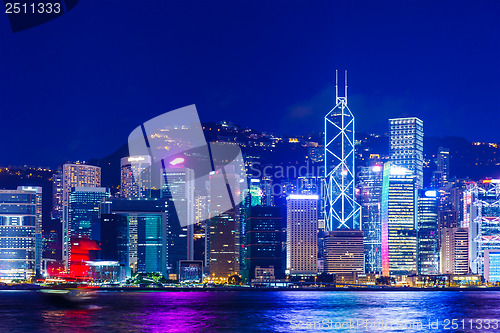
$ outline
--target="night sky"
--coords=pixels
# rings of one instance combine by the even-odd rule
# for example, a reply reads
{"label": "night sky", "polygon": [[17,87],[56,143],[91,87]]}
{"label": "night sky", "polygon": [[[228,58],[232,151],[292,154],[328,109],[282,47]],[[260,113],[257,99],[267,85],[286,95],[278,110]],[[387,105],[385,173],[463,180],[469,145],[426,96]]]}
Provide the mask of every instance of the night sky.
{"label": "night sky", "polygon": [[167,111],[195,103],[202,121],[229,120],[241,125],[285,135],[322,130],[324,116],[334,105],[334,69],[349,70],[349,106],[357,118],[357,132],[386,132],[389,117],[417,116],[423,119],[426,136],[463,136],[472,141],[500,142],[500,1],[395,1],[320,1],[144,1],[84,0],[68,13],[50,22],[22,32],[11,33],[6,14],[0,13],[0,165],[44,165],[53,167],[67,160],[81,160],[104,157],[126,143],[130,131],[145,121]]}

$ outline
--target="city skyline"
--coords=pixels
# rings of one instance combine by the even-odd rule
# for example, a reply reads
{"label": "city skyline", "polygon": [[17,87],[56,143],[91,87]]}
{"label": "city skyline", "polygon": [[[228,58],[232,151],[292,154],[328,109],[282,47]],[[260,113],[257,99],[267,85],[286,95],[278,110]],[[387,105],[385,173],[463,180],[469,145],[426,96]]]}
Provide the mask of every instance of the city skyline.
{"label": "city skyline", "polygon": [[0,316],[7,331],[196,331],[265,332],[340,330],[387,331],[499,330],[500,270],[500,106],[498,95],[500,88],[500,2],[397,0],[232,1],[228,0],[153,1],[41,0],[18,2],[5,1],[4,14],[0,14],[0,243]]}

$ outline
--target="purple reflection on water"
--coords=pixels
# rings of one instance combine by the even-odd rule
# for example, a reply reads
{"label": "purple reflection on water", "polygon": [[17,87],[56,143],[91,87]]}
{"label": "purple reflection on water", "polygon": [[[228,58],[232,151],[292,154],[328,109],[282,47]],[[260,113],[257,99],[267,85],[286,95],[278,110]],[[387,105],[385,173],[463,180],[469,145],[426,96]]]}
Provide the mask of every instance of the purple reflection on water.
{"label": "purple reflection on water", "polygon": [[[238,292],[210,291],[194,291],[190,292],[99,292],[91,304],[79,309],[62,309],[52,307],[36,294],[28,292],[10,293],[0,292],[0,331],[17,332],[199,332],[269,332],[324,331],[353,332],[352,328],[314,328],[306,326],[316,322],[379,321],[394,323],[439,321],[440,329],[369,329],[359,328],[353,331],[362,332],[435,332],[444,331],[444,319],[468,320],[481,318],[500,319],[500,292],[484,291],[422,291],[398,292],[336,291],[332,292],[318,291],[242,291]],[[478,331],[467,327],[463,329],[447,331]]]}

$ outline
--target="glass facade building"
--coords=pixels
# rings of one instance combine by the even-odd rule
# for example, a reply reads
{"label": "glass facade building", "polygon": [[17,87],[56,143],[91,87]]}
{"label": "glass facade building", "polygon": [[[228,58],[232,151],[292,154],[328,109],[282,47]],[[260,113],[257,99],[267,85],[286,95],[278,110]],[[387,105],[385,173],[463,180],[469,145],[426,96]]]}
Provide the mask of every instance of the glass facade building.
{"label": "glass facade building", "polygon": [[464,219],[462,227],[469,227],[469,252],[470,268],[474,274],[484,274],[484,252],[487,248],[491,250],[500,249],[500,180],[494,179],[492,180],[485,180],[479,183],[470,184],[464,194]]}
{"label": "glass facade building", "polygon": [[408,169],[416,178],[416,184],[417,188],[423,188],[423,134],[423,121],[415,117],[411,117],[407,118],[399,118],[389,119],[390,133],[390,144],[389,148],[390,160],[395,165]]}
{"label": "glass facade building", "polygon": [[439,243],[438,220],[438,212],[439,198],[437,190],[418,190],[418,197],[417,222],[417,268],[418,274],[425,275],[439,274],[440,270],[439,265]]}
{"label": "glass facade building", "polygon": [[500,250],[492,250],[488,249],[485,250],[484,269],[484,276],[486,281],[492,283],[496,283],[500,282]]}
{"label": "glass facade building", "polygon": [[[182,260],[194,260],[194,226],[196,222],[195,218],[195,201],[194,197],[195,181],[193,169],[180,167],[178,168],[172,167],[162,169],[161,197],[168,201],[168,227],[175,229],[174,233],[180,235],[184,238],[176,242],[179,246],[183,246],[185,249],[178,249]],[[171,268],[176,272],[177,270],[177,263]]]}
{"label": "glass facade building", "polygon": [[416,239],[416,209],[417,205],[415,177],[411,171],[405,168],[395,165],[391,162],[386,162],[384,166],[382,197],[382,270],[384,276],[401,275],[407,275],[416,273],[416,252],[417,248]]}
{"label": "glass facade building", "polygon": [[[109,251],[106,260],[119,260],[121,265],[125,266],[127,276],[137,273],[162,273],[166,278],[171,274],[177,274],[178,261],[186,259],[186,235],[180,233],[180,228],[169,225],[168,210],[174,208],[164,199],[136,199],[112,198],[101,204],[101,219],[104,227],[111,232],[101,236],[102,251]],[[125,250],[124,241],[128,242]]]}
{"label": "glass facade building", "polygon": [[248,278],[249,282],[255,278],[255,270],[258,266],[262,268],[269,267],[273,267],[277,278],[283,278],[284,272],[282,268],[281,217],[281,207],[263,207],[251,207],[247,209],[246,240],[246,253],[245,251],[246,268],[248,271]]}
{"label": "glass facade building", "polygon": [[73,187],[69,195],[68,206],[68,222],[71,238],[86,238],[91,240],[100,241],[101,237],[100,232],[100,224],[99,207],[103,199],[110,198],[110,193],[107,188],[87,187]]}
{"label": "glass facade building", "polygon": [[37,187],[20,187],[16,190],[0,190],[0,280],[8,282],[15,279],[28,280],[35,277],[36,273],[40,269],[41,255],[41,188]]}
{"label": "glass facade building", "polygon": [[358,201],[361,205],[362,221],[361,228],[364,234],[364,249],[365,267],[366,273],[382,273],[381,224],[381,210],[383,171],[383,166],[381,162],[371,164],[369,167],[362,167],[359,174],[358,195]]}

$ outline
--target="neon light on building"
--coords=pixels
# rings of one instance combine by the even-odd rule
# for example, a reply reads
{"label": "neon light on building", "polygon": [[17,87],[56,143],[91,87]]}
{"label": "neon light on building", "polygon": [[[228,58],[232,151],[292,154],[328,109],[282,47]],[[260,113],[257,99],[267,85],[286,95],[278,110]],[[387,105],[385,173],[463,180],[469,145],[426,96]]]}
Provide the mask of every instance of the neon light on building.
{"label": "neon light on building", "polygon": [[336,106],[324,117],[325,135],[325,179],[324,206],[325,230],[330,231],[341,229],[360,229],[360,206],[355,200],[355,174],[354,121],[354,117],[347,105],[347,70],[345,73],[345,92],[343,97],[339,97],[338,92],[338,76],[336,71]]}

